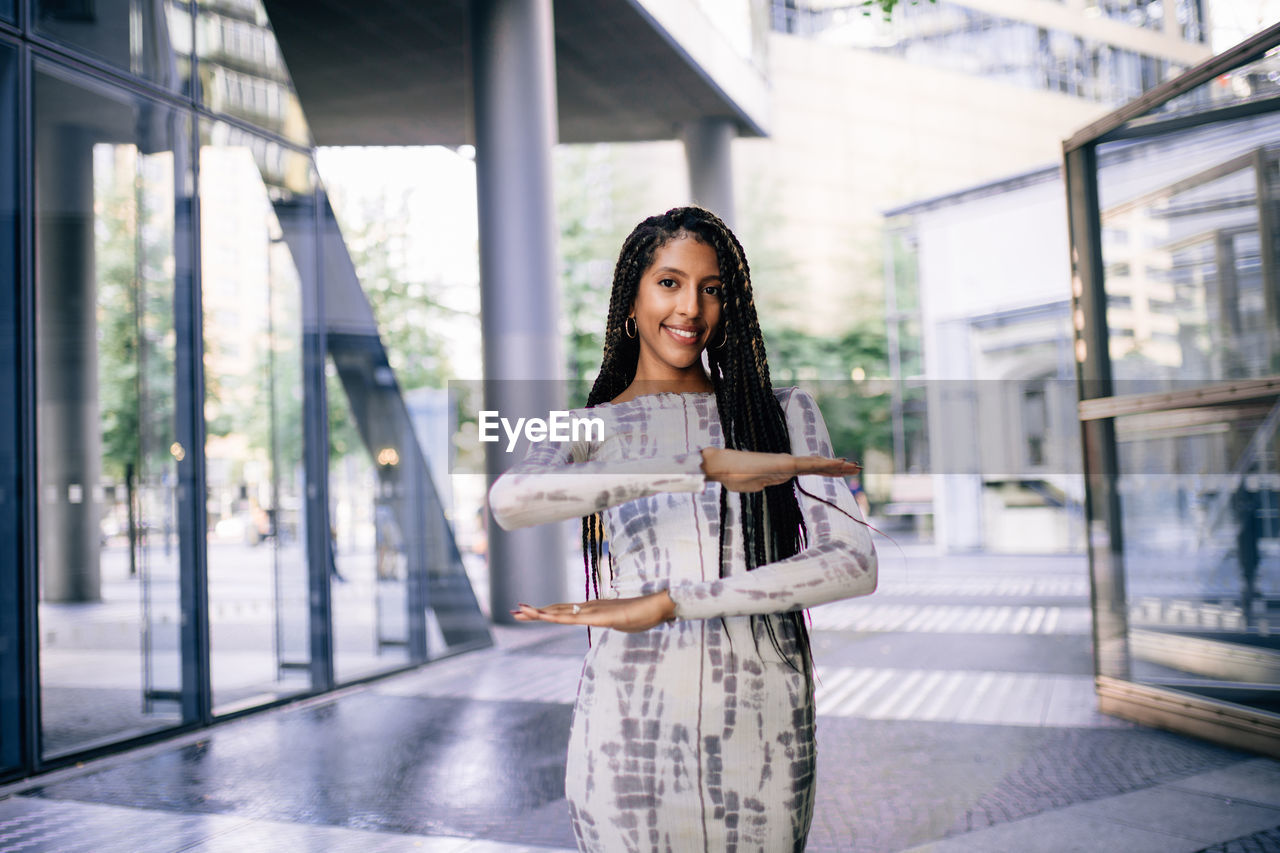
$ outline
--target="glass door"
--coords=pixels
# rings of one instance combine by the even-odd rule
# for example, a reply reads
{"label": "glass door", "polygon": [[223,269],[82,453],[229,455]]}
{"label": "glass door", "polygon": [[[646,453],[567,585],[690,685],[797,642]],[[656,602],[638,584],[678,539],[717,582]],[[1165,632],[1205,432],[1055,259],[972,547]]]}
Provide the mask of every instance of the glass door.
{"label": "glass door", "polygon": [[304,488],[301,275],[308,259],[294,258],[281,217],[296,203],[306,207],[315,187],[308,155],[225,123],[202,122],[200,133],[201,244],[205,393],[208,579],[211,676],[214,714],[231,712],[310,690],[310,597],[303,504]]}

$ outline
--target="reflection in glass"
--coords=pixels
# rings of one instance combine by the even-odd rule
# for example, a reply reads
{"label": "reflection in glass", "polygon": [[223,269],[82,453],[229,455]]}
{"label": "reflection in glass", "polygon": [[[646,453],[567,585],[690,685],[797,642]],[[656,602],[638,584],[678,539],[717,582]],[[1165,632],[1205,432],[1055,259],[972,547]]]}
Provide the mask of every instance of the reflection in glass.
{"label": "reflection in glass", "polygon": [[1,17],[12,22],[14,19],[14,0],[0,0],[0,17]]}
{"label": "reflection in glass", "polygon": [[310,688],[309,595],[303,504],[304,495],[301,276],[276,205],[287,211],[295,199],[289,187],[306,186],[310,176],[310,158],[223,124],[202,123],[200,157],[207,491],[209,611],[214,709],[218,714]]}
{"label": "reflection in glass", "polygon": [[1270,49],[1261,57],[1252,62],[1232,69],[1163,103],[1144,118],[1130,122],[1134,127],[1166,119],[1173,115],[1188,115],[1223,106],[1240,104],[1277,96],[1280,92],[1280,47]]}
{"label": "reflection in glass", "polygon": [[201,0],[196,25],[196,48],[199,59],[199,98],[211,111],[244,120],[303,146],[311,145],[310,133],[261,0]]}
{"label": "reflection in glass", "polygon": [[1133,677],[1139,681],[1156,682],[1274,711],[1280,710],[1280,471],[1277,467],[1277,426],[1280,422],[1280,400],[1272,398],[1223,406],[1175,410],[1118,418],[1116,424],[1120,477],[1118,482],[1125,539],[1125,580]]}
{"label": "reflection in glass", "polygon": [[1108,18],[1121,21],[1131,26],[1157,30],[1161,29],[1163,25],[1165,6],[1164,0],[1087,0],[1085,8],[1095,13],[1100,13]]}
{"label": "reflection in glass", "polygon": [[[1123,48],[1064,29],[1055,29],[957,4],[927,3],[898,4],[891,19],[861,14],[842,4],[772,4],[773,29],[906,58],[910,62],[998,80],[1024,88],[1059,92],[1083,99],[1119,106],[1186,69],[1170,60]],[[1165,4],[1160,0],[1097,0],[1091,3],[1095,13],[1122,17],[1133,27],[1158,29]],[[1196,41],[1192,29],[1185,29],[1185,38]],[[1180,20],[1187,13],[1178,2]]]}
{"label": "reflection in glass", "polygon": [[175,283],[190,279],[175,245],[175,194],[188,192],[186,120],[152,103],[118,101],[42,72],[35,83],[37,256],[36,260],[38,488],[42,718],[44,752],[57,753],[179,722],[181,694],[177,466],[183,452],[174,428],[180,390],[175,384]]}
{"label": "reflection in glass", "polygon": [[189,3],[176,0],[130,0],[126,2],[104,3],[93,0],[33,0],[33,25],[38,34],[65,42],[123,71],[174,91],[188,93],[191,71],[192,39],[192,21]]}
{"label": "reflection in glass", "polygon": [[[378,466],[366,445],[332,357],[326,366],[330,445],[329,464],[329,491],[331,508],[333,560],[330,569],[336,679],[342,682],[409,663],[407,590],[408,558],[405,539]],[[389,463],[393,456],[384,452],[383,459]]]}
{"label": "reflection in glass", "polygon": [[1275,113],[1142,141],[1100,146],[1099,190],[1102,197],[1102,248],[1108,306],[1106,314],[1114,376],[1121,380],[1219,380],[1280,373],[1280,324],[1274,280],[1280,235],[1280,223],[1273,211],[1280,194],[1280,151],[1274,145],[1280,121]]}

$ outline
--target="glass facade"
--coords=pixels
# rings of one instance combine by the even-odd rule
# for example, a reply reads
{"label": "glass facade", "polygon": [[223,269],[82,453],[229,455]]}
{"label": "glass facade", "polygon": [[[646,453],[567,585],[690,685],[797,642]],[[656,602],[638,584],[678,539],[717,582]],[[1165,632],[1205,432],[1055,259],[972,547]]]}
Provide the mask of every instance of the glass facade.
{"label": "glass facade", "polygon": [[38,527],[42,744],[48,755],[180,721],[179,566],[175,517],[180,512],[176,467],[186,445],[177,434],[175,415],[182,389],[176,379],[175,291],[191,289],[190,218],[184,216],[192,182],[186,115],[104,88],[41,61],[35,77],[35,216],[38,251],[35,258],[36,400]]}
{"label": "glass facade", "polygon": [[1110,358],[1114,379],[1170,387],[1186,381],[1202,382],[1271,375],[1280,372],[1280,342],[1274,278],[1265,278],[1273,253],[1264,251],[1263,238],[1272,226],[1274,199],[1280,196],[1274,140],[1280,137],[1280,114],[1266,113],[1230,121],[1217,121],[1161,136],[1099,144],[1099,195]]}
{"label": "glass facade", "polygon": [[1274,65],[1280,26],[1255,36],[1257,59],[1246,65],[1208,65],[1141,116],[1119,112],[1092,137],[1068,141],[1066,167],[1071,219],[1076,340],[1093,574],[1096,664],[1103,710],[1192,732],[1243,747],[1272,751],[1280,728],[1280,474],[1280,266],[1280,107],[1235,81],[1261,80]]}
{"label": "glass facade", "polygon": [[268,130],[298,145],[310,146],[311,140],[301,108],[264,9],[260,0],[212,0],[199,3],[195,24],[195,44],[199,70],[198,99],[212,112],[241,119]]}
{"label": "glass facade", "polygon": [[909,217],[901,217],[891,221],[886,231],[886,319],[888,335],[888,361],[891,381],[891,411],[894,460],[894,471],[906,473],[928,472],[931,466],[928,441],[927,404],[916,235]]}
{"label": "glass facade", "polygon": [[[1091,101],[1119,106],[1186,69],[1182,65],[1065,30],[1055,29],[951,2],[899,3],[890,22],[862,14],[858,7],[819,5],[774,0],[772,21],[777,31],[809,36],[901,57],[915,63],[1003,81],[1020,87],[1058,92]],[[1104,0],[1086,7],[1085,14],[1102,15],[1141,29],[1161,29],[1164,0]],[[1185,19],[1182,38],[1187,41],[1204,42],[1197,2],[1178,2],[1179,20]]]}
{"label": "glass facade", "polygon": [[308,156],[228,124],[205,121],[200,126],[201,247],[209,621],[214,709],[230,709],[264,695],[285,695],[310,689],[309,598],[303,502],[305,476],[303,452],[303,341],[300,270],[272,199],[294,208],[300,198],[314,222],[315,181]]}
{"label": "glass facade", "polygon": [[92,0],[32,0],[31,12],[34,33],[73,49],[84,57],[175,92],[188,93],[190,88],[193,34],[192,3],[178,0],[133,0],[105,3]]}
{"label": "glass facade", "polygon": [[102,4],[35,0],[23,33],[0,37],[0,782],[218,719],[490,643],[488,625],[475,600],[373,317],[315,168],[309,133],[260,2]]}
{"label": "glass facade", "polygon": [[1257,60],[1234,68],[1211,80],[1202,83],[1164,102],[1145,116],[1133,120],[1133,126],[1138,127],[1145,123],[1161,121],[1174,115],[1187,115],[1224,106],[1238,107],[1250,102],[1280,95],[1280,48],[1272,48]]}

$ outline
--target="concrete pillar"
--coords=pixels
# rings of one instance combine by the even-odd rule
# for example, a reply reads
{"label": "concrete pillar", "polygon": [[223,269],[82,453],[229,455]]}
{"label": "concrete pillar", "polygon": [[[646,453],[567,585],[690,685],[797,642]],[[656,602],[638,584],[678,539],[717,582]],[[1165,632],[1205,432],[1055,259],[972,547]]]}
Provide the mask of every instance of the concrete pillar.
{"label": "concrete pillar", "polygon": [[735,124],[731,119],[717,118],[705,118],[684,124],[681,130],[688,166],[691,198],[694,204],[707,208],[721,218],[731,229],[735,227],[731,143],[737,133]]}
{"label": "concrete pillar", "polygon": [[[485,407],[507,417],[545,416],[549,410],[565,408],[562,350],[558,328],[558,293],[551,154],[557,135],[552,0],[475,0],[470,5],[480,253],[482,329],[486,384]],[[496,621],[511,621],[507,612],[519,602],[535,604],[567,600],[565,527],[553,524],[508,533],[489,523],[490,609]],[[518,459],[505,452],[505,443],[487,444],[486,466],[490,481]]]}
{"label": "concrete pillar", "polygon": [[39,213],[37,232],[37,401],[40,571],[44,600],[59,602],[84,602],[100,600],[99,488],[102,450],[98,390],[92,136],[78,128],[63,126],[50,130],[40,153],[45,164],[37,170]]}

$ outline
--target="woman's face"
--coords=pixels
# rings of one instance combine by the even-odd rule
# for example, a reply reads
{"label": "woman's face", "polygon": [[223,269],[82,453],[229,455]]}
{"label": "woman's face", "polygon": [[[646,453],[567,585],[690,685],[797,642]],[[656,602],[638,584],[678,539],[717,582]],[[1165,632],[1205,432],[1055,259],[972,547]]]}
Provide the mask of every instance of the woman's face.
{"label": "woman's face", "polygon": [[637,376],[652,379],[674,378],[693,369],[701,371],[701,352],[715,338],[720,322],[722,292],[717,254],[712,247],[691,236],[674,237],[655,252],[653,261],[641,277],[631,314],[635,319],[640,345]]}

